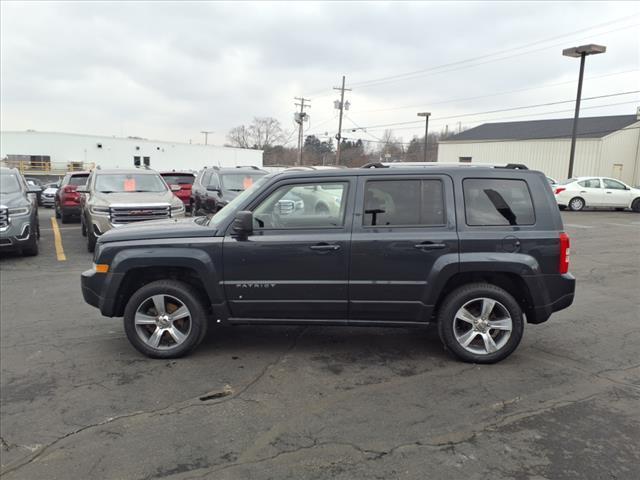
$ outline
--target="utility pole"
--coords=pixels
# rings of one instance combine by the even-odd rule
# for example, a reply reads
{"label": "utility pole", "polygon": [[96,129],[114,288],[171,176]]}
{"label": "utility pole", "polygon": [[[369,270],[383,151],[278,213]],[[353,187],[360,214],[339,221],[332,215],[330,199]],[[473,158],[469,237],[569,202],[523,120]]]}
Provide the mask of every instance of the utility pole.
{"label": "utility pole", "polygon": [[[336,136],[337,141],[336,160],[336,164],[339,165],[340,164],[341,144],[341,132],[342,126],[343,110],[345,109],[344,94],[345,90],[347,91],[351,91],[351,89],[345,89],[345,77],[343,74],[342,79],[342,86],[332,88],[335,90],[340,90],[341,94],[340,102],[335,102],[334,105],[340,110],[339,117],[339,128],[338,133]],[[348,109],[348,104],[345,108]]]}
{"label": "utility pole", "polygon": [[304,111],[305,107],[311,108],[311,105],[304,103],[306,102],[310,102],[310,99],[306,99],[302,97],[293,97],[301,103],[295,103],[295,106],[300,106],[300,112],[295,112],[294,117],[295,122],[298,123],[298,149],[297,156],[296,165],[301,165],[302,152],[303,144],[303,129],[304,121],[308,119],[308,115]]}
{"label": "utility pole", "polygon": [[427,159],[428,131],[428,127],[429,117],[431,113],[429,112],[419,112],[421,113],[416,114],[421,117],[425,117],[426,120],[425,125],[425,129],[424,150],[424,157],[423,161],[427,163]]}
{"label": "utility pole", "polygon": [[214,131],[201,131],[200,133],[204,134],[205,141],[205,145],[209,144],[208,143],[208,135],[214,133]]}

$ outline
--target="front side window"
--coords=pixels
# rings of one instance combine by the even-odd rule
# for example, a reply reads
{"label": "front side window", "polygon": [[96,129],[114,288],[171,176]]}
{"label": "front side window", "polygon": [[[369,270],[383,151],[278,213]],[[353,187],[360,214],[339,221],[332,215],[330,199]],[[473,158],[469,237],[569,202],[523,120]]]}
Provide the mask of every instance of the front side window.
{"label": "front side window", "polygon": [[159,175],[147,174],[134,174],[136,173],[126,174],[103,174],[97,175],[95,183],[95,191],[103,193],[142,192],[163,192],[167,190],[166,184]]}
{"label": "front side window", "polygon": [[578,182],[578,186],[579,185],[586,188],[601,188],[599,179],[589,179]]}
{"label": "front side window", "polygon": [[604,184],[605,188],[609,189],[626,190],[626,187],[620,182],[610,179],[603,179]]}
{"label": "front side window", "polygon": [[363,225],[367,227],[376,226],[431,226],[444,224],[444,206],[442,182],[436,179],[422,180],[416,179],[414,180],[383,180],[367,181],[365,189]]}
{"label": "front side window", "polygon": [[532,199],[525,181],[508,179],[464,179],[463,185],[466,219],[466,223],[471,226],[531,225],[535,224],[535,217]]}
{"label": "front side window", "polygon": [[259,229],[310,229],[343,227],[344,223],[348,186],[347,182],[337,182],[333,183],[295,184],[282,186],[269,195],[254,211],[254,228]]}

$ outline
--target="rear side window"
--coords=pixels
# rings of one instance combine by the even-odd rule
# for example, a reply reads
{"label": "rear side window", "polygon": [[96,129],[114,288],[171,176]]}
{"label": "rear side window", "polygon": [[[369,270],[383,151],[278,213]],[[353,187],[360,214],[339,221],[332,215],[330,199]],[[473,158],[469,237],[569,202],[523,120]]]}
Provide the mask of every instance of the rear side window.
{"label": "rear side window", "polygon": [[367,181],[365,188],[363,226],[431,226],[444,224],[444,206],[442,182],[438,179],[395,180]]}
{"label": "rear side window", "polygon": [[589,179],[578,182],[578,186],[579,185],[586,188],[601,188],[600,185],[600,180],[598,179]]}
{"label": "rear side window", "polygon": [[531,225],[535,224],[535,217],[531,195],[525,181],[512,179],[465,179],[463,183],[466,223],[471,226]]}

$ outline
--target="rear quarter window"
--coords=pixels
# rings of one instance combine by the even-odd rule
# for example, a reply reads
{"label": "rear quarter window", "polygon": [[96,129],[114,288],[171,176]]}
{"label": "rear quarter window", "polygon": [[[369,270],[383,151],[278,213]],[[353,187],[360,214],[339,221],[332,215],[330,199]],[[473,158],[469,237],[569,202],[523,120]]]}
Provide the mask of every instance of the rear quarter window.
{"label": "rear quarter window", "polygon": [[535,224],[535,215],[532,198],[528,186],[524,180],[512,179],[464,179],[463,184],[466,224],[472,226],[506,226],[529,225]]}

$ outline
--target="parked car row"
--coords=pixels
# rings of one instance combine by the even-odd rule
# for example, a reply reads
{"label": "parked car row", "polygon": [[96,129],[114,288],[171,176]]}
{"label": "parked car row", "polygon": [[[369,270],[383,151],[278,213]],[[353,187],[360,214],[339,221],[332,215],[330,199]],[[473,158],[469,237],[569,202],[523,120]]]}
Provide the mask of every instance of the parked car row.
{"label": "parked car row", "polygon": [[38,254],[38,243],[40,235],[40,230],[38,213],[37,194],[41,189],[34,184],[29,184],[20,172],[16,169],[0,167],[0,251],[16,251],[26,256],[33,256]]}

